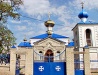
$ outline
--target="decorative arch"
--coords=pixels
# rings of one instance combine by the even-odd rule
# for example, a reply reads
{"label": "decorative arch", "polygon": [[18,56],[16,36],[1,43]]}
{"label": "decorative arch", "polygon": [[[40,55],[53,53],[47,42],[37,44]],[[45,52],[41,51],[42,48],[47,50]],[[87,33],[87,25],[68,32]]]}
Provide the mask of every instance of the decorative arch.
{"label": "decorative arch", "polygon": [[91,29],[87,29],[85,30],[86,36],[86,42],[88,46],[92,46],[92,37],[91,32],[92,34]]}

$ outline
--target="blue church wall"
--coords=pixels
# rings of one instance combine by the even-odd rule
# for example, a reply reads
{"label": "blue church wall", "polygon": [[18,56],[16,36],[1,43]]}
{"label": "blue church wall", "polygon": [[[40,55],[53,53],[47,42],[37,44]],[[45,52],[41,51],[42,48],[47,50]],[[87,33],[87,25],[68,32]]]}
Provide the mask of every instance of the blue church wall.
{"label": "blue church wall", "polygon": [[34,75],[66,75],[66,63],[64,62],[34,62]]}

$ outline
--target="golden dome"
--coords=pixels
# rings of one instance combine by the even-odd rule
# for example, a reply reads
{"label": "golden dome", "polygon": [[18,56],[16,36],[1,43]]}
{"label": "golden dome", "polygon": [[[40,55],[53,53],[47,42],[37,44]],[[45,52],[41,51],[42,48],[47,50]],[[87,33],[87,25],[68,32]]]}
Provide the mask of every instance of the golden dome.
{"label": "golden dome", "polygon": [[45,21],[45,26],[48,27],[53,27],[55,24],[55,22],[51,20],[47,20],[49,21]]}

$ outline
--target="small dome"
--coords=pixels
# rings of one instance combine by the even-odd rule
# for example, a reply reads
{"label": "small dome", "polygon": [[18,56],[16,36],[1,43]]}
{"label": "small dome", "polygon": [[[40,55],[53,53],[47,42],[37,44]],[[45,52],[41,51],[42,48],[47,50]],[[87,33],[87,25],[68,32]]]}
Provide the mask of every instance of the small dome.
{"label": "small dome", "polygon": [[10,48],[16,48],[14,45]]}
{"label": "small dome", "polygon": [[26,37],[25,39],[24,37],[23,41],[27,41]]}
{"label": "small dome", "polygon": [[55,23],[54,21],[50,20],[46,21],[45,22],[45,26],[47,27],[51,26],[49,27],[53,27]]}
{"label": "small dome", "polygon": [[30,43],[28,42],[24,42],[26,41],[22,42],[17,46],[20,47],[32,47]]}
{"label": "small dome", "polygon": [[70,43],[66,46],[69,47],[73,47],[74,46],[74,42],[68,42]]}
{"label": "small dome", "polygon": [[87,11],[86,13],[83,9],[79,14],[78,16],[80,19],[83,18],[88,18],[88,16]]}

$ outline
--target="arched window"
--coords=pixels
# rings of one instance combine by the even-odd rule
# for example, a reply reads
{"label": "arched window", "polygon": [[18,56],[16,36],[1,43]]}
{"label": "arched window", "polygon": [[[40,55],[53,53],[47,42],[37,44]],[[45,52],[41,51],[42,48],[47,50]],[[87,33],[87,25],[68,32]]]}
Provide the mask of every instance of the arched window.
{"label": "arched window", "polygon": [[56,60],[60,60],[60,51],[57,51],[56,56]]}
{"label": "arched window", "polygon": [[39,51],[39,56],[40,54],[39,59],[42,60],[43,58],[43,52],[41,51]]}
{"label": "arched window", "polygon": [[88,46],[91,46],[92,45],[91,40],[91,30],[90,29],[86,29],[86,41]]}

